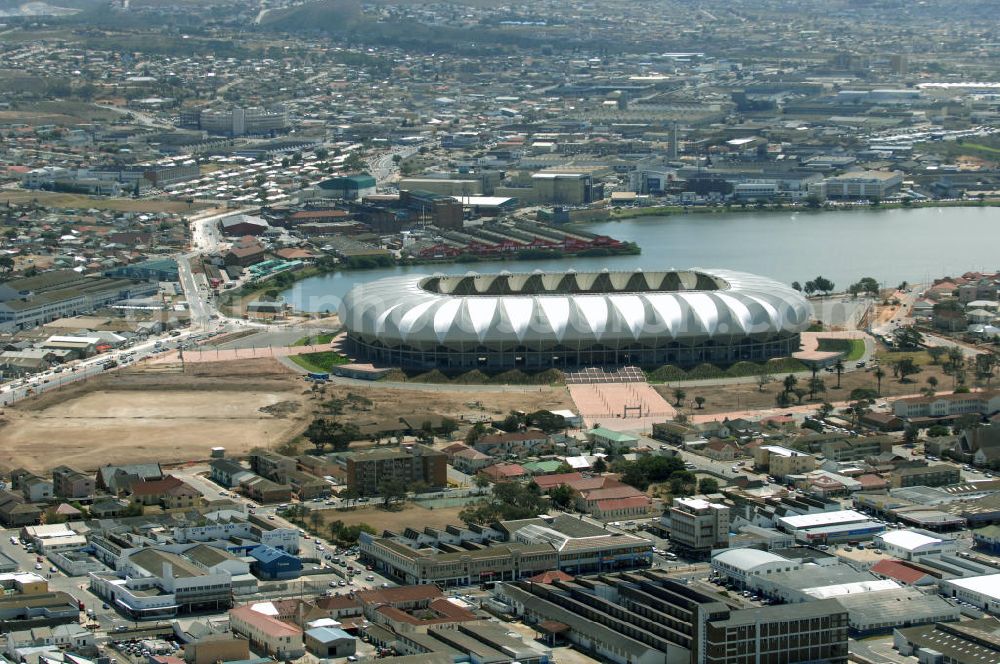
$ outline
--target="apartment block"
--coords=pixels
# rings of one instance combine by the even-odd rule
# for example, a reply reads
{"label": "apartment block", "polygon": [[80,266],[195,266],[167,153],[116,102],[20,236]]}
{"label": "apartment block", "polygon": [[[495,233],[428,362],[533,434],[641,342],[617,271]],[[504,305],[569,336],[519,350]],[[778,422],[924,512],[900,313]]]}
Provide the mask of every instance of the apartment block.
{"label": "apartment block", "polygon": [[379,448],[348,454],[346,471],[348,486],[363,496],[377,495],[381,486],[387,482],[400,482],[408,486],[420,481],[436,488],[447,486],[447,455],[424,445],[414,445],[389,448]]}

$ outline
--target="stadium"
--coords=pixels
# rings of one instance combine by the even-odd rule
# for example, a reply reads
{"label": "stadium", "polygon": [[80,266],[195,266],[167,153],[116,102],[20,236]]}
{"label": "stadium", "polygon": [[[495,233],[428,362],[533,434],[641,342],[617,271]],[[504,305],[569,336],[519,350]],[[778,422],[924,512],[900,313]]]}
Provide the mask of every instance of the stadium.
{"label": "stadium", "polygon": [[575,272],[517,274],[413,275],[386,278],[354,287],[344,298],[338,314],[346,330],[346,350],[359,358],[401,368],[453,370],[566,369],[595,366],[694,366],[702,363],[725,364],[787,356],[799,350],[800,334],[809,324],[811,307],[800,293],[771,279],[746,273],[723,270],[690,269],[681,271]]}

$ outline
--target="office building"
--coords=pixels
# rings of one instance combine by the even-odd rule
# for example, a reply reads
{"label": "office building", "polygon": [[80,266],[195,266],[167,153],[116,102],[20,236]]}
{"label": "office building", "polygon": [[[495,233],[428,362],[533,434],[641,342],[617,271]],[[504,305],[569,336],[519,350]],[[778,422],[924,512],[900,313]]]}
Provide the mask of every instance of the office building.
{"label": "office building", "polygon": [[377,448],[348,454],[346,460],[346,472],[348,487],[356,491],[362,496],[377,495],[384,484],[388,482],[398,482],[407,488],[418,482],[434,487],[447,487],[447,455],[426,446],[416,445],[387,448]]}
{"label": "office building", "polygon": [[662,517],[663,526],[668,530],[671,542],[680,547],[698,553],[706,554],[713,549],[729,547],[730,510],[728,506],[697,498],[674,498],[673,503],[668,513]]}
{"label": "office building", "polygon": [[522,581],[498,585],[496,599],[540,632],[563,638],[602,659],[616,664],[655,663],[678,664],[743,664],[754,660],[751,653],[763,653],[767,658],[759,661],[847,663],[847,613],[836,601],[821,601],[793,607],[775,606],[741,610],[727,603],[724,597],[703,591],[658,572],[649,571],[537,583]]}
{"label": "office building", "polygon": [[903,182],[903,173],[895,171],[857,171],[827,178],[822,182],[826,197],[833,199],[884,199],[898,192]]}

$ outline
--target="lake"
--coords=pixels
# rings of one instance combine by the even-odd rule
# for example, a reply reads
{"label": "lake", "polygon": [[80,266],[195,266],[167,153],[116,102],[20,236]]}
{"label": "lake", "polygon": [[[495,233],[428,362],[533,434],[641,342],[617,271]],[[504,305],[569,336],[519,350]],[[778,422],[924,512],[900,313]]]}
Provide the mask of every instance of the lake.
{"label": "lake", "polygon": [[418,274],[513,271],[613,270],[689,268],[726,268],[765,275],[784,282],[804,282],[821,275],[834,281],[839,290],[864,276],[871,276],[891,287],[903,281],[923,283],[947,274],[960,274],[970,270],[1000,270],[1000,208],[980,207],[931,208],[818,212],[795,211],[673,215],[581,224],[577,228],[640,244],[642,255],[413,266],[361,271],[342,271],[305,279],[282,294],[298,311],[337,311],[342,296],[355,285],[388,276],[412,273]]}

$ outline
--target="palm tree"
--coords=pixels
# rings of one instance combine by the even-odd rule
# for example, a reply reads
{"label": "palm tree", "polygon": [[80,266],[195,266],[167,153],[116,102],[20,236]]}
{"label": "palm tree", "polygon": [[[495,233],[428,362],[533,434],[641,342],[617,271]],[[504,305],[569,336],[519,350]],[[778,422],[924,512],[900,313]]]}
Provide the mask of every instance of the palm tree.
{"label": "palm tree", "polygon": [[877,383],[877,392],[880,396],[881,392],[881,384],[882,380],[886,375],[884,370],[880,366],[876,366],[876,367],[873,373],[876,379]]}
{"label": "palm tree", "polygon": [[845,369],[845,366],[842,359],[838,359],[834,365],[836,373],[837,379],[837,383],[836,388],[839,389],[841,388],[841,377]]}

